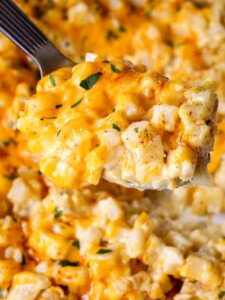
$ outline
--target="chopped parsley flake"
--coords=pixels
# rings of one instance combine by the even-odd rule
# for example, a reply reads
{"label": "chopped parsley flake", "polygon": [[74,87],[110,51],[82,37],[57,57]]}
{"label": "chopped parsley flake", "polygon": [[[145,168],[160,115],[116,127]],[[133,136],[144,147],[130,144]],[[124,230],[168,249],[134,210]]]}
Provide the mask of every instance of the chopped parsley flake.
{"label": "chopped parsley flake", "polygon": [[164,42],[168,45],[168,46],[173,47],[174,45],[173,41],[169,39]]}
{"label": "chopped parsley flake", "polygon": [[114,32],[112,30],[108,30],[107,34],[106,35],[106,39],[108,40],[117,39],[118,37],[118,35]]}
{"label": "chopped parsley flake", "polygon": [[8,139],[10,140],[4,141],[2,143],[4,147],[8,147],[11,143],[12,144],[16,145],[16,141],[12,138]]}
{"label": "chopped parsley flake", "polygon": [[56,107],[54,108],[58,109],[62,107],[64,105],[60,104],[59,104],[54,106]]}
{"label": "chopped parsley flake", "polygon": [[56,134],[56,137],[58,137],[61,132],[61,130],[58,130]]}
{"label": "chopped parsley flake", "polygon": [[150,18],[151,17],[152,9],[150,8],[145,11],[145,16],[146,18]]}
{"label": "chopped parsley flake", "polygon": [[17,222],[17,219],[14,215],[12,218],[14,222]]}
{"label": "chopped parsley flake", "polygon": [[21,265],[26,265],[26,259],[23,253],[22,258]]}
{"label": "chopped parsley flake", "polygon": [[41,121],[51,119],[56,119],[58,117],[55,116],[51,116],[53,117],[43,117],[40,119]]}
{"label": "chopped parsley flake", "polygon": [[75,241],[71,243],[73,244],[72,245],[79,249],[80,249],[80,245],[79,241]]}
{"label": "chopped parsley flake", "polygon": [[98,72],[89,76],[85,79],[81,81],[80,86],[87,90],[91,89],[95,84],[99,78],[102,74],[102,72]]}
{"label": "chopped parsley flake", "polygon": [[4,175],[3,176],[3,177],[11,181],[15,179],[16,178],[15,175],[11,174],[7,175],[8,174]]}
{"label": "chopped parsley flake", "polygon": [[115,66],[116,65],[111,64],[111,70],[115,73],[119,73],[122,71]]}
{"label": "chopped parsley flake", "polygon": [[219,300],[220,299],[223,299],[225,295],[225,291],[221,291],[218,295]]}
{"label": "chopped parsley flake", "polygon": [[137,134],[138,132],[138,127],[137,127],[135,128],[134,129],[134,130]]}
{"label": "chopped parsley flake", "polygon": [[112,128],[120,132],[121,130],[119,126],[113,123],[112,126]]}
{"label": "chopped parsley flake", "polygon": [[119,27],[119,31],[122,32],[126,32],[128,30],[123,26],[122,25]]}
{"label": "chopped parsley flake", "polygon": [[83,98],[81,98],[81,99],[74,103],[71,107],[72,108],[76,107],[78,105],[82,102]]}
{"label": "chopped parsley flake", "polygon": [[179,140],[181,144],[183,137],[183,135],[184,133],[181,134]]}
{"label": "chopped parsley flake", "polygon": [[8,147],[10,143],[8,142],[10,141],[3,141],[3,145],[4,147]]}
{"label": "chopped parsley flake", "polygon": [[79,261],[72,262],[67,260],[63,260],[58,263],[63,267],[69,266],[73,266],[74,267],[79,265]]}
{"label": "chopped parsley flake", "polygon": [[50,81],[53,86],[56,86],[56,82],[54,77],[51,73],[50,76]]}
{"label": "chopped parsley flake", "polygon": [[103,248],[99,249],[96,253],[97,254],[104,254],[112,252],[112,250],[108,249],[104,249]]}
{"label": "chopped parsley flake", "polygon": [[55,214],[54,215],[55,219],[59,218],[62,214],[62,210],[59,210],[57,206],[55,209]]}
{"label": "chopped parsley flake", "polygon": [[0,289],[0,297],[3,298],[4,296],[3,297],[3,292],[1,288]]}
{"label": "chopped parsley flake", "polygon": [[89,268],[90,268],[90,264],[91,263],[87,262],[86,267]]}

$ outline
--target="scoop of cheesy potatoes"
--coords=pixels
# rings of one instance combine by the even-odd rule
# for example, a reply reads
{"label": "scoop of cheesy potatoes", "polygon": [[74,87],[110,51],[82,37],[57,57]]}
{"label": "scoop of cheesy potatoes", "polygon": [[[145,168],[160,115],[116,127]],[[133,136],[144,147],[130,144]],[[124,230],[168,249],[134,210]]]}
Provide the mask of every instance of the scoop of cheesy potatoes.
{"label": "scoop of cheesy potatoes", "polygon": [[142,189],[174,188],[188,182],[206,184],[208,178],[206,166],[209,160],[209,153],[213,148],[216,125],[217,98],[209,82],[200,82],[192,85],[171,81],[167,78],[157,73],[121,60],[107,61],[89,54],[86,62],[77,65],[73,68],[64,68],[56,71],[39,81],[36,94],[26,101],[25,108],[18,122],[18,127],[24,134],[29,136],[29,149],[40,157],[40,170],[51,179],[57,185],[62,187],[73,188],[89,184],[98,184],[101,177],[113,182]]}

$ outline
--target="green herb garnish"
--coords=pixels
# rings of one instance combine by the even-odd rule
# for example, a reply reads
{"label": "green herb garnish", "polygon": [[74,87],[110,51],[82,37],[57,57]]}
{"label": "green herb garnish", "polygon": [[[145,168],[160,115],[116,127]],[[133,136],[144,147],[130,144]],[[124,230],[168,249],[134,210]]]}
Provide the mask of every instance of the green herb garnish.
{"label": "green herb garnish", "polygon": [[145,16],[146,18],[150,18],[151,17],[152,9],[150,8],[145,11]]}
{"label": "green herb garnish", "polygon": [[122,32],[126,32],[128,30],[123,26],[122,25],[119,27],[119,31]]}
{"label": "green herb garnish", "polygon": [[102,74],[102,72],[98,72],[89,76],[85,79],[81,81],[80,86],[87,90],[91,89],[95,84],[99,78]]}
{"label": "green herb garnish", "polygon": [[103,248],[99,249],[96,253],[97,254],[104,254],[112,252],[112,250],[108,249],[104,249]]}
{"label": "green herb garnish", "polygon": [[26,259],[23,253],[22,258],[21,265],[26,265]]}
{"label": "green herb garnish", "polygon": [[168,46],[173,47],[174,45],[173,41],[169,39],[168,38],[165,42]]}
{"label": "green herb garnish", "polygon": [[120,132],[121,130],[119,126],[113,123],[112,126],[112,128]]}
{"label": "green herb garnish", "polygon": [[58,137],[61,132],[61,130],[58,130],[56,133],[56,137]]}
{"label": "green herb garnish", "polygon": [[179,138],[179,142],[181,143],[183,138],[183,134],[185,133],[182,133]]}
{"label": "green herb garnish", "polygon": [[17,222],[17,219],[14,215],[12,218],[14,222]]}
{"label": "green herb garnish", "polygon": [[40,119],[41,121],[51,119],[56,119],[58,117],[55,116],[51,116],[53,117],[43,117]]}
{"label": "green herb garnish", "polygon": [[12,175],[6,175],[8,174],[4,175],[3,176],[3,177],[11,181],[15,179],[16,178],[15,175],[11,174]]}
{"label": "green herb garnish", "polygon": [[62,214],[62,210],[59,210],[57,206],[55,209],[55,214],[54,215],[55,219],[59,218]]}
{"label": "green herb garnish", "polygon": [[0,289],[0,297],[3,298],[4,296],[3,297],[3,292],[1,288]]}
{"label": "green herb garnish", "polygon": [[86,267],[89,268],[90,268],[90,264],[91,263],[87,262]]}
{"label": "green herb garnish", "polygon": [[50,76],[50,81],[53,86],[56,86],[56,82],[54,77],[51,73]]}
{"label": "green herb garnish", "polygon": [[115,73],[119,73],[122,71],[115,66],[116,65],[111,64],[111,70]]}
{"label": "green herb garnish", "polygon": [[134,130],[137,134],[138,132],[138,127],[137,127],[135,128],[134,129]]}
{"label": "green herb garnish", "polygon": [[9,141],[4,141],[2,142],[4,147],[8,147],[10,143]]}
{"label": "green herb garnish", "polygon": [[118,37],[118,35],[114,32],[112,30],[108,30],[107,34],[106,35],[106,39],[108,40],[117,39]]}
{"label": "green herb garnish", "polygon": [[4,147],[8,147],[11,143],[12,144],[16,145],[16,141],[12,138],[8,139],[10,140],[4,141],[2,143]]}
{"label": "green herb garnish", "polygon": [[221,291],[218,295],[218,298],[221,299],[225,296],[225,291]]}
{"label": "green herb garnish", "polygon": [[54,106],[56,107],[54,108],[58,109],[62,107],[64,105],[60,104],[59,104]]}
{"label": "green herb garnish", "polygon": [[79,265],[79,261],[72,262],[67,260],[63,260],[58,263],[63,267],[69,266],[73,266],[74,267]]}
{"label": "green herb garnish", "polygon": [[72,245],[79,249],[80,249],[80,245],[79,241],[75,241],[71,243],[73,244]]}
{"label": "green herb garnish", "polygon": [[83,98],[81,98],[81,99],[74,103],[71,107],[72,108],[76,107],[78,105],[82,102]]}

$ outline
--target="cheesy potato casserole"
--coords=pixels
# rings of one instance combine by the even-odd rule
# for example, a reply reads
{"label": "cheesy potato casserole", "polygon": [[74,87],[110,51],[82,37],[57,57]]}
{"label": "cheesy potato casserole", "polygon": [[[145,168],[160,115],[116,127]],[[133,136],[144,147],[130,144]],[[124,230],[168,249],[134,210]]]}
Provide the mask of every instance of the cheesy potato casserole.
{"label": "cheesy potato casserole", "polygon": [[[209,152],[213,149],[215,130],[215,117],[217,105],[216,96],[210,88],[209,83],[200,83],[193,86],[184,86],[176,82],[172,82],[155,72],[150,71],[144,72],[128,62],[119,60],[110,62],[106,60],[82,62],[73,68],[60,69],[42,79],[37,86],[37,94],[27,101],[25,111],[18,123],[18,127],[25,134],[30,136],[29,143],[29,148],[34,152],[41,155],[40,169],[46,175],[52,179],[57,186],[72,188],[76,188],[85,184],[98,184],[101,176],[110,181],[125,185],[130,185],[140,188],[172,188],[192,180],[202,183],[208,160]],[[89,54],[87,60],[98,59]]]}
{"label": "cheesy potato casserole", "polygon": [[[22,9],[63,53],[79,64],[73,68],[59,69],[41,80],[35,64],[2,35],[0,36],[0,299],[11,300],[225,300],[225,159],[225,1],[218,0],[14,0]],[[205,171],[202,165],[206,163],[208,153],[212,148],[216,121],[218,126],[209,168],[211,179],[211,186],[180,187],[172,191],[141,191],[108,182],[100,177],[113,181],[117,178],[124,182],[151,183],[157,188],[164,184],[174,188],[181,181],[196,180],[196,176]],[[144,149],[156,157],[157,165],[150,165]],[[85,172],[84,164],[89,163],[90,173]],[[150,167],[152,171],[149,178],[144,177]],[[218,115],[215,121],[215,112],[218,97]],[[119,92],[117,85],[119,81],[122,87]],[[146,101],[148,92],[151,102]],[[158,181],[163,175],[165,182]],[[77,97],[71,95],[75,89]]]}

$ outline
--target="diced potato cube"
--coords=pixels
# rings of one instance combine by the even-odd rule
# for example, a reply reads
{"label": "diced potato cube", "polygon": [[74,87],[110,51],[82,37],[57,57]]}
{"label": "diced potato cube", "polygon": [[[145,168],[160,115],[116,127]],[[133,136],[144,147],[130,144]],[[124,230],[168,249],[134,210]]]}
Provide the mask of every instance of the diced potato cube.
{"label": "diced potato cube", "polygon": [[23,300],[27,299],[31,300],[35,300],[37,295],[43,290],[49,287],[50,286],[50,282],[48,278],[46,276],[37,274],[30,272],[22,272],[15,275],[12,286],[7,297],[7,300]]}
{"label": "diced potato cube", "polygon": [[94,209],[93,213],[96,215],[99,215],[109,220],[114,221],[120,219],[124,216],[124,213],[121,206],[118,201],[117,201],[111,197],[109,197],[105,199],[98,202]]}
{"label": "diced potato cube", "polygon": [[176,177],[180,178],[183,181],[187,181],[192,180],[195,172],[195,168],[197,161],[197,156],[196,154],[190,147],[186,146],[179,146],[176,150],[172,150],[170,153],[168,157],[168,175],[172,177],[170,178]]}
{"label": "diced potato cube", "polygon": [[172,132],[173,131],[175,130],[175,126],[178,115],[179,108],[175,106],[164,104],[160,105],[154,105],[147,114],[149,115],[150,121],[153,126],[159,129],[161,129]]}
{"label": "diced potato cube", "polygon": [[135,221],[134,226],[134,228],[140,228],[146,237],[148,237],[152,232],[154,227],[153,222],[149,215],[147,213],[143,212],[142,212]]}
{"label": "diced potato cube", "polygon": [[145,246],[145,250],[142,256],[142,260],[145,264],[150,265],[152,266],[157,260],[164,246],[164,244],[162,240],[158,237],[156,235],[152,234],[147,241]]}
{"label": "diced potato cube", "polygon": [[199,281],[207,287],[211,289],[218,287],[222,280],[221,274],[222,276],[222,274],[219,267],[219,264],[216,260],[212,261],[208,259],[202,258],[192,254],[187,257],[187,258],[183,266],[181,266],[180,271],[180,275],[184,277],[186,277],[190,279]]}
{"label": "diced potato cube", "polygon": [[55,266],[54,272],[53,276],[56,283],[56,284],[60,285],[64,285],[69,287],[71,291],[77,294],[82,295],[88,288],[90,284],[89,272],[87,267],[85,266],[67,266],[63,267],[59,266]]}
{"label": "diced potato cube", "polygon": [[104,280],[109,283],[115,281],[118,277],[125,276],[129,275],[130,271],[130,266],[129,268],[128,262],[125,262],[116,251],[109,252],[105,253],[96,253],[102,248],[93,247],[86,256],[86,258],[88,262],[90,267],[90,271],[93,277],[97,280]]}
{"label": "diced potato cube", "polygon": [[29,239],[29,243],[30,247],[37,251],[39,255],[43,255],[45,257],[56,260],[60,260],[65,259],[66,256],[71,246],[71,243],[67,240],[61,236],[53,233],[49,231],[43,229],[32,233]]}
{"label": "diced potato cube", "polygon": [[99,228],[94,227],[94,226],[86,228],[80,227],[82,226],[77,226],[76,233],[76,235],[80,242],[80,251],[82,255],[86,253],[89,248],[99,245],[100,241],[103,236],[103,230]]}
{"label": "diced potato cube", "polygon": [[143,121],[137,122],[131,124],[122,134],[122,139],[127,149],[131,151],[136,156],[136,160],[141,164],[146,164],[152,161],[162,159],[164,156],[164,152],[162,142],[160,137],[156,130],[150,125],[148,121]]}
{"label": "diced potato cube", "polygon": [[4,289],[8,288],[12,283],[14,275],[20,272],[21,268],[21,264],[12,260],[0,260],[0,287]]}
{"label": "diced potato cube", "polygon": [[165,237],[165,242],[177,248],[183,253],[188,253],[191,249],[193,247],[193,243],[187,238],[180,233],[172,230],[170,230]]}
{"label": "diced potato cube", "polygon": [[144,250],[145,236],[142,230],[138,228],[137,229],[127,230],[124,231],[124,235],[125,236],[121,237],[121,240],[125,245],[127,255],[131,258],[136,258],[141,255],[143,254]]}
{"label": "diced potato cube", "polygon": [[225,200],[224,193],[222,189],[218,187],[206,187],[208,188],[202,187],[197,187],[193,195],[193,199],[192,208],[193,213],[200,215],[203,215],[207,213],[213,214],[220,213],[223,209]]}
{"label": "diced potato cube", "polygon": [[175,277],[178,276],[179,272],[179,268],[183,263],[184,261],[182,253],[177,249],[174,247],[164,246],[166,247],[163,247],[158,259],[156,263],[156,268],[160,267],[161,265],[162,270],[167,274],[175,276]]}

